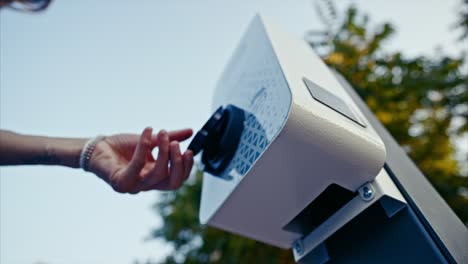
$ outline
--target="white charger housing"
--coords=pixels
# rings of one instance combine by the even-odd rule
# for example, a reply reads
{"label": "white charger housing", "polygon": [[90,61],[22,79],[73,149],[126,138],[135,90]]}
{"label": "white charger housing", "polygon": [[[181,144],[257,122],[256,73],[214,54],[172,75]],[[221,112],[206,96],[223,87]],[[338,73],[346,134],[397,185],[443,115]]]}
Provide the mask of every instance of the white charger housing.
{"label": "white charger housing", "polygon": [[231,59],[217,85],[213,102],[213,109],[230,104],[245,110],[244,129],[237,149],[229,165],[219,178],[205,172],[203,181],[200,217],[202,223],[283,248],[290,248],[294,241],[305,234],[286,228],[303,210],[331,185],[337,185],[355,194],[359,187],[375,178],[384,165],[386,154],[383,142],[331,71],[305,41],[295,38],[258,15],[253,20]]}

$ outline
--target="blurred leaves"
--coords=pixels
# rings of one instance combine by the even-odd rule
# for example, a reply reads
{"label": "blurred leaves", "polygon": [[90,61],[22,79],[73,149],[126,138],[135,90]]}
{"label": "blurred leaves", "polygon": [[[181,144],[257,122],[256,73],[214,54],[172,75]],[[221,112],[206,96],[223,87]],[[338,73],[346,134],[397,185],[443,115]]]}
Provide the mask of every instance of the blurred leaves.
{"label": "blurred leaves", "polygon": [[[468,186],[468,177],[462,174],[460,167],[468,162],[468,157],[462,157],[458,163],[455,156],[456,150],[466,153],[468,146],[456,146],[459,137],[468,136],[468,82],[466,70],[466,57],[464,52],[457,59],[440,54],[432,58],[425,57],[407,58],[400,52],[386,53],[381,47],[394,33],[393,27],[386,23],[370,29],[367,17],[358,17],[356,7],[347,9],[344,21],[334,34],[309,43],[313,47],[327,43],[330,52],[322,54],[326,63],[344,76],[358,92],[378,118],[382,122],[439,192],[464,222],[468,222],[468,197],[463,190]],[[326,31],[334,31],[332,27]],[[333,21],[325,24],[332,25]]]}
{"label": "blurred leaves", "polygon": [[264,263],[279,264],[294,263],[291,250],[282,250],[248,239],[216,229],[199,224],[198,216],[199,204],[201,192],[202,173],[199,169],[196,175],[176,193],[165,193],[156,206],[156,210],[160,213],[164,221],[164,226],[154,231],[152,235],[156,238],[163,238],[174,246],[174,251],[163,263],[184,263],[188,264],[197,263],[221,263],[225,264],[246,263]]}
{"label": "blurred leaves", "polygon": [[462,40],[466,40],[468,37],[468,0],[462,0],[464,1],[464,3],[459,10],[458,14],[459,18],[455,26],[458,28],[462,29],[462,33],[459,39]]}
{"label": "blurred leaves", "polygon": [[[458,163],[455,154],[467,151],[468,146],[457,145],[460,137],[467,136],[468,96],[466,65],[466,57],[464,53],[455,58],[439,54],[433,57],[408,58],[400,52],[387,52],[382,48],[387,40],[395,33],[392,25],[386,23],[371,27],[367,16],[361,15],[355,7],[351,7],[340,17],[332,1],[317,1],[317,8],[325,30],[307,32],[306,37],[312,47],[320,52],[325,62],[344,76],[358,92],[378,118],[386,127],[463,221],[468,223],[468,177],[462,173],[461,166],[468,163],[467,156],[460,156]],[[162,216],[164,225],[151,233],[154,238],[163,239],[174,246],[174,251],[165,259],[164,263],[294,263],[291,252],[276,248],[199,224],[198,215],[201,190],[201,173],[199,173],[177,192],[165,193],[154,209]],[[468,29],[464,12],[459,26],[464,28],[465,36]]]}

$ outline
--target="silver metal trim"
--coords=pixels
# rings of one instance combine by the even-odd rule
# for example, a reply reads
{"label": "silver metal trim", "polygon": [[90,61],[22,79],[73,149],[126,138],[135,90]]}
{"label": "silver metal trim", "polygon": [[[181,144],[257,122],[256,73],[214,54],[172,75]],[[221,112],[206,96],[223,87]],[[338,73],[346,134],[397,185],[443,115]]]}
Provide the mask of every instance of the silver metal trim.
{"label": "silver metal trim", "polygon": [[[296,262],[299,262],[311,253],[318,247],[324,247],[321,251],[326,250],[324,243],[329,237],[373,204],[379,201],[383,207],[388,217],[392,217],[408,204],[393,182],[383,167],[373,182],[365,183],[359,190],[360,195],[355,197],[309,234],[295,241],[293,245],[293,253]],[[371,195],[365,195],[365,190],[370,190]],[[300,245],[300,252],[296,249],[295,245]]]}

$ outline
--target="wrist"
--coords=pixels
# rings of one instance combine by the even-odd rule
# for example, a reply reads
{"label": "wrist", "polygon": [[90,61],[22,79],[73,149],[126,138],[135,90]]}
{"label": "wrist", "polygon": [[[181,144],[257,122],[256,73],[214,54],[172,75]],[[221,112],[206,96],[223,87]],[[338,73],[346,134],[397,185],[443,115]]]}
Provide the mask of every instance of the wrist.
{"label": "wrist", "polygon": [[55,165],[60,165],[69,167],[74,168],[80,168],[79,164],[80,154],[85,144],[88,139],[84,138],[78,138],[68,139],[62,138],[60,139],[53,139],[46,144],[45,151],[46,156],[51,160],[55,160]]}
{"label": "wrist", "polygon": [[89,168],[91,158],[98,144],[104,140],[105,138],[106,137],[101,135],[90,139],[86,141],[80,153],[79,160],[79,167],[86,171],[90,171]]}

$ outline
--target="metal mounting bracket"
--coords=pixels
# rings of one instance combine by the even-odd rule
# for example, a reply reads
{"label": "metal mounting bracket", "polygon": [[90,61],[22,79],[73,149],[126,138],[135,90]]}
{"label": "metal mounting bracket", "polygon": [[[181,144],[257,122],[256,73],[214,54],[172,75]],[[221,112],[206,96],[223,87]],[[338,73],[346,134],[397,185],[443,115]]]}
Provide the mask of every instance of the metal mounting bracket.
{"label": "metal mounting bracket", "polygon": [[376,202],[380,202],[386,213],[389,218],[393,216],[406,206],[407,202],[397,188],[384,168],[382,169],[374,180],[374,181],[366,183],[358,189],[359,195],[355,197],[331,216],[324,222],[310,233],[295,241],[292,248],[296,263],[325,263],[330,259],[324,242],[337,231],[369,207]]}

